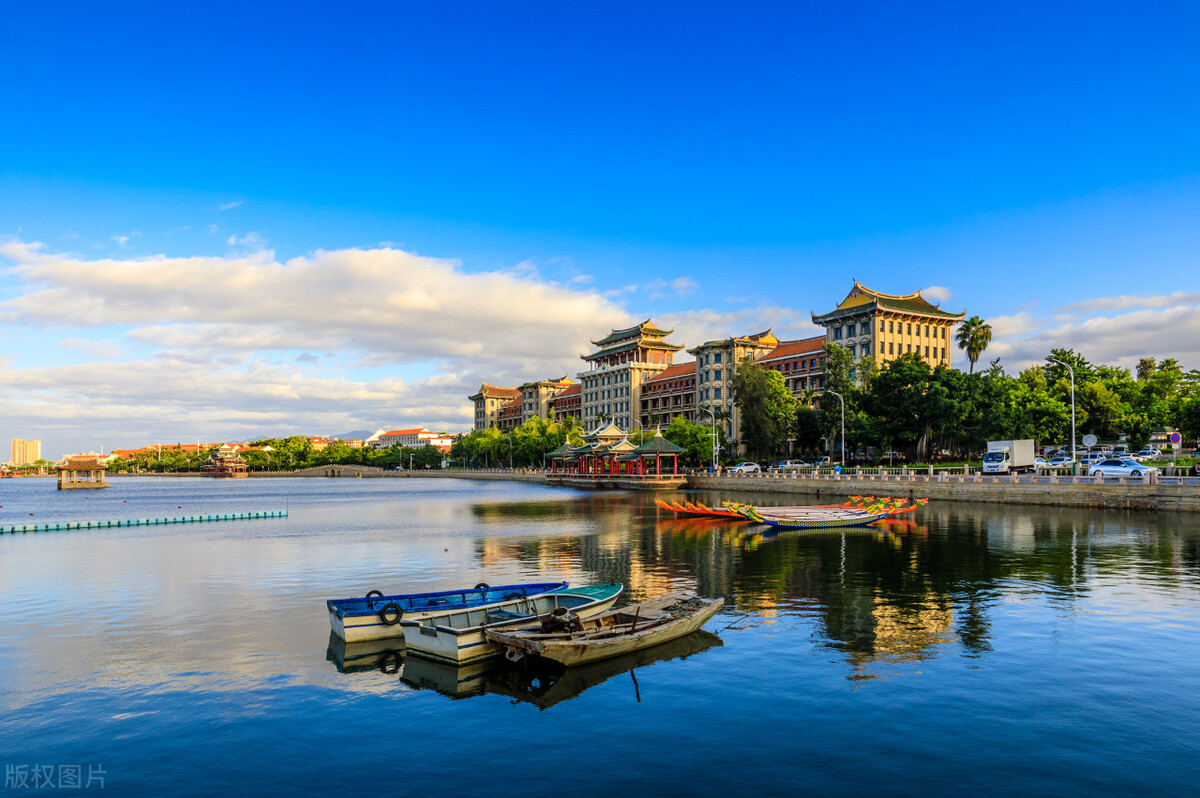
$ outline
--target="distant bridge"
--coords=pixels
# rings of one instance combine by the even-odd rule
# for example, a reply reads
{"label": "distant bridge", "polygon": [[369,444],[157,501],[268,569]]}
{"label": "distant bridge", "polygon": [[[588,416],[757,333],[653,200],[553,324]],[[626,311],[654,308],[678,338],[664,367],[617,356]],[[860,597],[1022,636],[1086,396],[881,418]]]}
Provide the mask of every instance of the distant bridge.
{"label": "distant bridge", "polygon": [[381,468],[376,466],[335,464],[330,464],[289,471],[251,472],[251,477],[296,477],[361,478],[402,477],[406,473]]}

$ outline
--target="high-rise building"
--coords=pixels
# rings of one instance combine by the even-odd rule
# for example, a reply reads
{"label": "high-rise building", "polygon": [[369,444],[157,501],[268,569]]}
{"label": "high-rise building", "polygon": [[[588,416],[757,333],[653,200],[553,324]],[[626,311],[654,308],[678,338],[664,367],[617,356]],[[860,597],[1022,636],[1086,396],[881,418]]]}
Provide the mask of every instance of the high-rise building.
{"label": "high-rise building", "polygon": [[11,451],[10,464],[15,465],[26,465],[31,464],[41,459],[41,440],[26,440],[15,438],[11,440]]}
{"label": "high-rise building", "polygon": [[641,418],[641,389],[644,381],[666,370],[673,362],[674,355],[684,346],[667,343],[664,339],[674,331],[659,329],[648,319],[634,327],[613,331],[602,339],[591,343],[598,348],[595,352],[580,356],[590,368],[578,374],[582,390],[582,422],[589,428],[606,421],[626,430],[631,429],[634,421]]}
{"label": "high-rise building", "polygon": [[895,359],[903,354],[916,354],[931,366],[950,366],[954,326],[963,320],[965,313],[948,313],[923,298],[920,291],[906,295],[889,295],[874,291],[854,281],[852,290],[833,311],[823,314],[812,313],[813,323],[825,327],[827,340],[847,349],[854,358],[869,357],[880,365]]}

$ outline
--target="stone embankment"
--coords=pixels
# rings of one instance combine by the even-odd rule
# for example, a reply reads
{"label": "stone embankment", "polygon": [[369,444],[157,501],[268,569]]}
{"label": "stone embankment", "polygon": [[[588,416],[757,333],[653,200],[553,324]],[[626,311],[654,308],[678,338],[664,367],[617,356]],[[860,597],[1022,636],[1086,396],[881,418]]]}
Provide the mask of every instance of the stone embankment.
{"label": "stone embankment", "polygon": [[818,499],[866,495],[917,498],[928,498],[932,501],[949,501],[1162,511],[1200,512],[1200,486],[1188,484],[1176,485],[1150,484],[1093,484],[1086,477],[1074,482],[1069,478],[1060,478],[1058,482],[1008,481],[945,481],[934,475],[910,475],[903,477],[873,479],[846,475],[791,478],[714,476],[694,475],[689,478],[688,487],[694,489],[797,495]]}

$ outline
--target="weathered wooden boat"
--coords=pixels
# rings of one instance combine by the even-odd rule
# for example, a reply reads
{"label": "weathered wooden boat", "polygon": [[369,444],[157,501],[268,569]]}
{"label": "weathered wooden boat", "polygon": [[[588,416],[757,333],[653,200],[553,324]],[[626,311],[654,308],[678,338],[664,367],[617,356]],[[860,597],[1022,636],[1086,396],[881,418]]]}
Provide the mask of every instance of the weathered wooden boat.
{"label": "weathered wooden boat", "polygon": [[331,632],[327,648],[326,660],[334,664],[339,673],[351,673],[376,669],[385,674],[396,674],[400,671],[404,658],[403,638],[391,638],[367,641],[360,643],[347,643]]}
{"label": "weathered wooden boat", "polygon": [[[543,710],[574,698],[586,690],[612,678],[674,659],[683,659],[722,645],[720,638],[702,629],[675,640],[629,654],[573,668],[564,668],[555,662],[533,658],[516,667],[510,665],[501,657],[460,666],[421,657],[405,658],[399,676],[400,681],[415,689],[433,690],[453,700],[460,700],[489,694],[503,696],[515,702],[528,702]],[[635,692],[639,689],[635,678],[629,688]]]}
{"label": "weathered wooden boat", "polygon": [[498,606],[515,600],[566,588],[567,582],[517,584],[492,587],[482,582],[473,587],[457,590],[384,596],[381,591],[372,590],[364,597],[327,600],[327,606],[332,632],[349,644],[372,640],[402,637],[404,632],[398,624],[403,618],[416,619],[438,616],[472,607]]}
{"label": "weathered wooden boat", "polygon": [[464,664],[503,654],[503,649],[487,640],[486,633],[489,629],[514,629],[526,625],[540,625],[540,617],[557,612],[586,618],[609,609],[624,589],[618,582],[557,590],[492,606],[469,608],[433,617],[404,619],[399,622],[403,630],[407,654],[416,655],[456,664]]}
{"label": "weathered wooden boat", "polygon": [[568,667],[626,654],[675,639],[698,629],[722,608],[724,598],[708,599],[688,593],[672,593],[661,597],[589,617],[566,621],[567,629],[553,632],[553,625],[565,622],[560,619],[549,619],[538,628],[495,628],[486,630],[487,640],[504,647],[507,659],[517,661],[529,654],[555,661]]}

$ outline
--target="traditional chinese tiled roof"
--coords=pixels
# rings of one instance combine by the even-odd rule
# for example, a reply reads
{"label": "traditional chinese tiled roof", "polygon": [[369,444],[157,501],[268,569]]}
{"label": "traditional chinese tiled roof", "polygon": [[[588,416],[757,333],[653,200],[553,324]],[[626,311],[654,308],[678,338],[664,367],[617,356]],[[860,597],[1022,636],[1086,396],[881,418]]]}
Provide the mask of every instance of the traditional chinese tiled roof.
{"label": "traditional chinese tiled roof", "polygon": [[588,355],[580,355],[584,361],[603,358],[615,354],[640,348],[675,352],[681,350],[684,346],[670,344],[663,341],[647,340],[633,341],[626,344],[603,349]]}
{"label": "traditional chinese tiled roof", "polygon": [[902,313],[915,314],[950,320],[960,320],[965,317],[965,311],[961,313],[953,313],[942,310],[924,298],[919,291],[905,295],[890,295],[868,289],[855,280],[853,288],[843,301],[831,312],[824,314],[812,314],[813,323],[819,323],[858,313],[865,310],[880,309]]}
{"label": "traditional chinese tiled roof", "polygon": [[603,426],[598,427],[583,437],[588,440],[615,440],[624,437],[626,433],[614,424],[610,422]]}
{"label": "traditional chinese tiled roof", "polygon": [[564,390],[556,394],[553,398],[554,401],[580,395],[582,391],[582,386],[577,383],[573,383]]}
{"label": "traditional chinese tiled roof", "polygon": [[473,401],[484,397],[493,398],[512,398],[518,396],[520,392],[519,388],[499,387],[483,382],[479,391],[468,398]]}
{"label": "traditional chinese tiled roof", "polygon": [[423,428],[412,428],[414,429],[394,430],[382,433],[382,436],[391,436],[414,435],[422,433],[432,433],[431,431]]}
{"label": "traditional chinese tiled roof", "polygon": [[105,470],[105,466],[99,462],[99,456],[69,456],[60,468],[66,471],[92,471]]}
{"label": "traditional chinese tiled roof", "polygon": [[641,336],[664,337],[673,333],[673,330],[664,330],[656,327],[649,318],[643,322],[630,328],[617,330],[613,329],[609,335],[597,341],[591,341],[594,345],[602,347],[610,343],[636,335]]}
{"label": "traditional chinese tiled roof", "polygon": [[695,375],[696,369],[696,365],[694,361],[687,362],[673,365],[651,378],[643,381],[643,387],[656,383],[673,380]]}
{"label": "traditional chinese tiled roof", "polygon": [[823,335],[805,339],[780,342],[776,348],[758,358],[757,362],[764,362],[785,359],[805,355],[816,354],[821,352],[826,341],[826,337]]}
{"label": "traditional chinese tiled roof", "polygon": [[686,450],[663,437],[660,431],[656,431],[655,436],[644,442],[631,453],[643,457],[652,456],[685,454]]}
{"label": "traditional chinese tiled roof", "polygon": [[572,448],[568,439],[562,446],[547,454],[547,458],[557,459],[568,458],[573,456]]}

